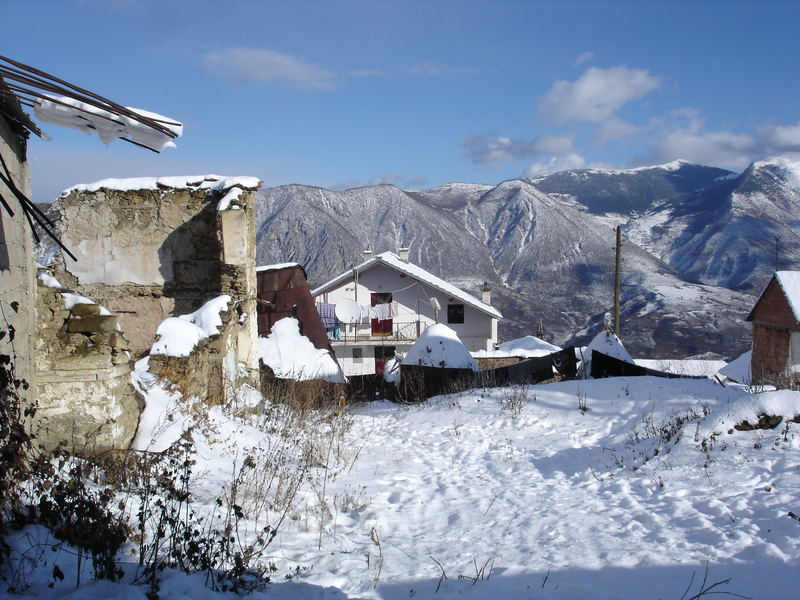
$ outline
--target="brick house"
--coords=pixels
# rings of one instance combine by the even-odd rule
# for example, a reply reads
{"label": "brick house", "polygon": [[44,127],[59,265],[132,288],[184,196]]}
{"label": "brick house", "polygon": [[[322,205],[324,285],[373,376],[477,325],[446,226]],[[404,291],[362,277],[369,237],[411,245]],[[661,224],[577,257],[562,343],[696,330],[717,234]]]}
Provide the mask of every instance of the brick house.
{"label": "brick house", "polygon": [[773,276],[745,320],[752,322],[753,343],[751,368],[754,382],[769,383],[779,383],[800,377],[800,271],[778,271]]}

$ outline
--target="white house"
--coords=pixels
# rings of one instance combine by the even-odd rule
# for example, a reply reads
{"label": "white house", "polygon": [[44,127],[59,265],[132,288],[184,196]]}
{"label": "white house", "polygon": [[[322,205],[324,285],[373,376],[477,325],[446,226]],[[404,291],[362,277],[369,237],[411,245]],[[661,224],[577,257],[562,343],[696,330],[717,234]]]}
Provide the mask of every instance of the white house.
{"label": "white house", "polygon": [[[391,252],[380,253],[311,291],[324,322],[329,328],[329,336],[338,361],[347,376],[382,373],[384,364],[397,353],[405,353],[424,330],[437,322],[444,323],[454,330],[467,348],[474,351],[492,349],[497,341],[497,325],[502,316],[498,310],[490,305],[490,291],[484,288],[482,301],[407,261],[407,250],[401,250],[400,256]],[[352,324],[342,323],[336,328],[332,318],[337,305],[360,306],[360,317]]]}

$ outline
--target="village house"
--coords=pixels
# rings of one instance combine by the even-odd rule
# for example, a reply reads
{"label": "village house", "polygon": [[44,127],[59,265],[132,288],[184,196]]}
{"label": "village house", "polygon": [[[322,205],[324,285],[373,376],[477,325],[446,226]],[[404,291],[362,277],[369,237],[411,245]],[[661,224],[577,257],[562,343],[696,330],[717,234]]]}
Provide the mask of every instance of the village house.
{"label": "village house", "polygon": [[745,320],[752,322],[752,350],[751,367],[753,382],[776,384],[783,388],[790,384],[800,376],[800,271],[779,271],[774,274]]}
{"label": "village house", "polygon": [[481,300],[409,262],[407,249],[401,249],[398,254],[387,251],[372,257],[368,251],[364,262],[330,280],[312,291],[338,361],[346,376],[381,374],[385,364],[397,353],[405,353],[426,328],[436,323],[442,323],[454,330],[467,349],[473,351],[494,349],[497,339],[497,327],[502,315],[491,303],[490,289],[485,284]]}

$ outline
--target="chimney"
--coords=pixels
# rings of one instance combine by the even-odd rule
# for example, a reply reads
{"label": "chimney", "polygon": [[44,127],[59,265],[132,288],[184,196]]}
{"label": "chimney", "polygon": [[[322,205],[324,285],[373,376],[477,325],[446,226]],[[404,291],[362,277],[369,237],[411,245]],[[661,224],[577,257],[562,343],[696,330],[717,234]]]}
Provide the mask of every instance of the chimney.
{"label": "chimney", "polygon": [[409,248],[405,247],[398,249],[398,255],[400,259],[404,262],[408,263],[409,259]]}
{"label": "chimney", "polygon": [[491,288],[488,283],[489,282],[484,282],[482,290],[482,301],[484,304],[491,305]]}
{"label": "chimney", "polygon": [[370,249],[365,249],[362,253],[362,254],[364,261],[367,261],[372,258],[373,254],[372,250]]}

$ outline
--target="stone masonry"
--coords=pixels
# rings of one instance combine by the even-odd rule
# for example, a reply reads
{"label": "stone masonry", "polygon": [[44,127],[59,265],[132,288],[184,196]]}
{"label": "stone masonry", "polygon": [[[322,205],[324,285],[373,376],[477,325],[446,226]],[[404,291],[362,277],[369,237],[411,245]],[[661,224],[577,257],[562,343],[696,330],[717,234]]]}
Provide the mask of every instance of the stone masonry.
{"label": "stone masonry", "polygon": [[71,450],[84,454],[92,454],[108,450],[127,448],[134,437],[143,403],[131,384],[130,377],[132,370],[125,337],[118,327],[117,317],[104,311],[99,304],[79,303],[68,309],[61,289],[46,286],[39,282],[36,309],[39,325],[35,343],[36,393],[39,407],[34,424],[35,436],[49,448],[63,443]]}

